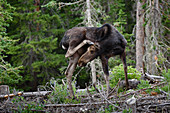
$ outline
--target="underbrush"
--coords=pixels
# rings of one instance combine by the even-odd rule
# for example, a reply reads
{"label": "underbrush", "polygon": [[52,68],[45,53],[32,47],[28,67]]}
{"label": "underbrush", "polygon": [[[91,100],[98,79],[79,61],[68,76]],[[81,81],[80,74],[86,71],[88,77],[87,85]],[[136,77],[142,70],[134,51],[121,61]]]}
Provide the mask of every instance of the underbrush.
{"label": "underbrush", "polygon": [[[51,84],[52,90],[53,88],[52,92],[48,97],[48,103],[55,104],[64,104],[62,103],[66,104],[69,103],[73,103],[75,104],[80,103],[80,99],[79,98],[75,99],[69,97],[69,94],[67,90],[67,84],[61,84],[57,81],[59,80],[55,80],[53,78],[50,82]],[[74,93],[75,95],[76,89],[76,88],[73,82],[72,84]]]}
{"label": "underbrush", "polygon": [[[82,95],[88,95],[90,94],[94,96],[94,94],[97,94],[96,91],[92,86],[88,88],[90,92],[87,92],[87,91],[81,94],[76,93],[76,89],[74,81],[73,80],[72,87],[73,85],[74,94],[76,95],[77,99],[69,98],[69,94],[67,90],[67,85],[63,79],[61,83],[61,80],[50,79],[52,80],[48,83],[48,87],[50,87],[52,92],[51,93],[46,99],[38,103],[33,101],[28,101],[22,97],[17,97],[12,100],[12,103],[19,107],[17,107],[17,112],[31,112],[35,110],[36,111],[45,111],[45,105],[50,104],[81,104],[84,97],[79,96]],[[134,79],[140,80],[140,84],[137,87],[137,89],[133,89],[133,91],[137,91],[140,90],[144,92],[148,96],[153,96],[153,92],[157,93],[156,94],[156,95],[161,94],[167,94],[167,96],[170,92],[170,70],[167,71],[169,72],[163,71],[163,73],[162,74],[165,79],[161,82],[153,84],[150,84],[149,81],[140,79],[141,75],[135,68],[129,66],[128,69],[128,78],[130,79]],[[118,83],[119,79],[124,80],[124,74],[123,65],[119,65],[114,68],[110,77],[110,85],[111,87],[116,89],[116,92],[112,95],[116,97],[117,96],[121,99],[122,97],[120,96],[130,93],[130,89],[129,91],[127,91],[124,89],[120,88],[117,86],[115,85]],[[100,93],[97,93],[99,94],[98,96],[100,97],[95,97],[98,101],[99,103],[99,100],[102,101],[105,99],[106,88],[105,83],[102,82],[104,81],[99,81],[97,84],[97,88],[99,89]],[[107,107],[100,108],[96,108],[96,112],[103,112],[108,113],[113,111],[117,111],[117,107],[116,109],[115,106],[121,106],[121,104],[116,102],[116,104],[115,102],[113,107],[113,104],[111,104]],[[122,111],[123,113],[132,112],[132,109],[128,108],[130,109],[122,109]],[[142,97],[142,92],[138,92],[136,96],[136,98]],[[164,85],[153,87],[155,85],[159,84],[163,83],[164,83]],[[130,98],[134,95],[130,95],[126,97],[125,101],[129,98]],[[109,100],[111,103],[115,98]],[[90,102],[88,99],[88,103]],[[169,95],[168,98],[170,98]]]}
{"label": "underbrush", "polygon": [[[118,65],[120,66],[115,66],[111,72],[113,73],[110,75],[110,83],[111,87],[115,87],[119,80],[119,79],[124,80],[125,80],[125,78],[124,69],[122,64]],[[141,76],[141,73],[136,70],[136,68],[131,67],[133,66],[129,66],[127,67],[128,79],[135,79],[140,80]]]}

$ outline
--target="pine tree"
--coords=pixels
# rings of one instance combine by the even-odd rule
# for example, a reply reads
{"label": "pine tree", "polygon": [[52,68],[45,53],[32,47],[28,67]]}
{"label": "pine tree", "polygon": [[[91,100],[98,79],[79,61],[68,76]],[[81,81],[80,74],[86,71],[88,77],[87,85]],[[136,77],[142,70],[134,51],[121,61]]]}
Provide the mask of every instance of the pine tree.
{"label": "pine tree", "polygon": [[14,42],[14,40],[11,40],[7,35],[7,27],[9,27],[9,21],[12,21],[12,15],[11,15],[14,9],[14,7],[13,7],[9,4],[8,4],[6,0],[0,0],[0,84],[6,84],[12,86],[16,86],[14,85],[18,83],[18,82],[22,80],[22,76],[18,75],[19,70],[20,66],[18,67],[16,67],[11,64],[7,61],[7,57],[8,57],[6,53],[9,46],[13,44]]}
{"label": "pine tree", "polygon": [[24,68],[20,74],[22,75],[24,80],[20,87],[26,90],[37,90],[37,86],[40,84],[45,84],[51,77],[60,76],[60,72],[59,67],[60,69],[61,65],[65,64],[64,57],[59,48],[59,42],[60,34],[61,34],[65,31],[62,26],[61,23],[60,17],[49,9],[40,6],[45,2],[42,2],[41,4],[40,0],[30,0],[24,1],[12,0],[14,1],[10,1],[11,5],[16,8],[16,9],[14,13],[14,18],[10,28],[8,30],[9,36],[13,39],[18,40],[15,44],[15,46],[12,46],[8,49],[11,50],[7,53],[11,55],[11,62],[16,65],[23,65]]}

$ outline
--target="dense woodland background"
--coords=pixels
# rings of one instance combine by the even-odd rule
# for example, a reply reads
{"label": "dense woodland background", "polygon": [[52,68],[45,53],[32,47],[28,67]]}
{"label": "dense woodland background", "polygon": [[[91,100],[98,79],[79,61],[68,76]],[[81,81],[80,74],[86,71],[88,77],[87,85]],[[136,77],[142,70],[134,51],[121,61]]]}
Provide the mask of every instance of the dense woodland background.
{"label": "dense woodland background", "polygon": [[[6,84],[13,88],[21,89],[25,91],[33,91],[37,90],[38,85],[44,85],[52,79],[65,78],[64,72],[68,64],[68,60],[64,57],[65,51],[60,46],[60,41],[63,36],[65,31],[76,26],[87,26],[86,4],[86,0],[0,0],[0,84]],[[170,44],[170,36],[169,32],[170,28],[169,9],[169,0],[90,0],[91,5],[90,5],[92,24],[99,27],[105,23],[113,24],[124,36],[128,42],[126,50],[127,52],[127,62],[131,69],[136,68],[139,72],[157,75],[161,75],[164,73],[170,73],[169,68],[170,63],[169,58]],[[78,67],[75,73],[77,77],[77,84],[83,88],[85,83],[91,81],[90,65],[87,66],[83,68]],[[120,58],[116,57],[109,60],[110,71],[112,72],[121,68],[121,63]],[[101,75],[99,62],[96,63],[97,78],[100,79]],[[120,75],[124,72],[120,69]],[[139,73],[135,69],[134,72]]]}

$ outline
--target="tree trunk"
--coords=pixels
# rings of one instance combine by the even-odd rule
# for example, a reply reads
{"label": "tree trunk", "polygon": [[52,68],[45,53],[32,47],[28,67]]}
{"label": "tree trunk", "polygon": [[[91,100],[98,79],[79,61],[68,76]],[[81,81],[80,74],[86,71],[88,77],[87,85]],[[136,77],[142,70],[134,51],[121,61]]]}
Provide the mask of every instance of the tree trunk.
{"label": "tree trunk", "polygon": [[155,1],[148,1],[147,5],[148,4],[150,8],[150,9],[146,14],[146,18],[148,21],[145,27],[146,39],[145,43],[146,53],[145,52],[146,59],[145,63],[146,65],[146,69],[147,73],[152,74],[157,74],[158,71],[156,65],[156,61],[157,55],[159,52],[158,42],[158,38],[160,34],[159,27],[160,29],[159,23],[161,23],[161,19],[159,18],[161,18],[158,11],[159,11],[158,2],[158,0],[153,0]]}
{"label": "tree trunk", "polygon": [[[30,56],[31,61],[30,59],[31,63],[30,65],[31,67],[31,74],[33,77],[33,81],[31,81],[32,89],[34,91],[38,90],[37,89],[38,83],[37,72],[34,72],[34,70],[32,66],[31,65],[31,64],[35,62],[34,60],[35,60],[34,56],[35,57],[34,55],[35,53],[31,47],[30,55],[31,53],[31,58]],[[35,0],[34,2],[36,3],[34,4],[36,7],[34,10],[34,12],[38,12],[40,9],[40,5],[39,7],[40,3],[40,0]],[[38,23],[34,26],[36,26],[36,30],[38,33],[39,29],[39,23]],[[34,37],[32,35],[31,39],[32,41]],[[38,38],[38,36],[37,36],[34,38]]]}
{"label": "tree trunk", "polygon": [[[86,0],[87,9],[86,12],[87,17],[87,21],[86,25],[89,27],[92,27],[93,26],[91,16],[91,11],[90,4],[90,0]],[[92,79],[92,83],[95,84],[96,84],[96,71],[95,64],[95,60],[93,60],[92,62],[91,60],[91,65]]]}
{"label": "tree trunk", "polygon": [[137,3],[137,10],[136,17],[137,21],[136,19],[137,24],[136,29],[136,69],[141,72],[144,73],[144,64],[143,60],[144,52],[144,39],[145,35],[144,32],[145,34],[144,29],[144,25],[143,27],[144,23],[144,9],[142,9],[142,4],[143,6],[145,2],[140,2],[140,0],[138,0]]}

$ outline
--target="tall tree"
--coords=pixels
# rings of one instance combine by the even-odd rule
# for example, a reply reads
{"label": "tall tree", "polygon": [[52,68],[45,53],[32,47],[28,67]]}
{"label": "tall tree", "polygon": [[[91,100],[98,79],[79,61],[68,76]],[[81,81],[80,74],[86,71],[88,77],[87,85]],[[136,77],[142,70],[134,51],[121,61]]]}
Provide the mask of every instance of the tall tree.
{"label": "tall tree", "polygon": [[0,84],[6,84],[12,86],[16,86],[17,83],[22,80],[22,76],[18,75],[19,69],[21,66],[17,66],[19,67],[13,65],[6,60],[8,60],[7,56],[8,57],[7,53],[8,47],[12,45],[15,41],[15,40],[10,39],[7,35],[7,27],[9,27],[9,22],[12,21],[12,17],[13,11],[16,9],[10,5],[6,0],[0,0]]}
{"label": "tall tree", "polygon": [[146,59],[145,63],[147,72],[151,74],[157,74],[158,72],[156,65],[156,62],[158,55],[161,51],[159,48],[158,40],[161,34],[160,30],[161,26],[161,17],[159,13],[159,4],[158,0],[155,0],[151,1],[147,0],[147,4],[146,2],[148,8],[149,8],[147,13],[146,11],[146,19],[145,19],[147,22],[145,28],[146,39],[145,43],[146,53],[145,52]]}
{"label": "tall tree", "polygon": [[137,5],[137,23],[136,42],[136,67],[140,72],[140,69],[144,70],[144,63],[146,67],[145,69],[147,73],[152,74],[159,74],[163,69],[167,69],[167,65],[165,64],[169,63],[167,55],[164,53],[167,53],[167,48],[169,48],[169,46],[165,43],[167,43],[166,34],[166,30],[163,28],[166,28],[166,26],[162,24],[165,23],[161,20],[163,19],[167,20],[166,12],[169,10],[163,8],[164,5],[167,4],[165,1],[153,0],[144,0],[142,1],[138,0]]}
{"label": "tall tree", "polygon": [[143,5],[145,4],[145,0],[141,1],[142,0],[138,0],[137,3],[137,7],[136,20],[136,24],[137,22],[136,27],[136,69],[139,71],[144,73],[144,63],[143,59],[144,53],[144,40],[145,36],[144,27],[144,12]]}
{"label": "tall tree", "polygon": [[40,84],[46,83],[51,77],[60,76],[60,72],[59,67],[61,67],[61,63],[65,65],[64,57],[65,56],[61,54],[61,52],[59,48],[59,43],[58,38],[62,38],[59,36],[65,31],[62,26],[61,23],[60,17],[49,9],[40,6],[46,3],[39,0],[38,0],[16,1],[10,1],[11,5],[15,7],[16,9],[15,13],[14,14],[14,20],[11,24],[11,27],[8,29],[10,38],[18,40],[19,41],[15,43],[15,47],[13,46],[9,47],[10,51],[7,53],[11,55],[11,59],[10,61],[14,63],[16,65],[22,65],[25,67],[24,68],[20,74],[23,76],[24,80],[21,85],[20,87],[26,90],[37,90],[37,86]]}

